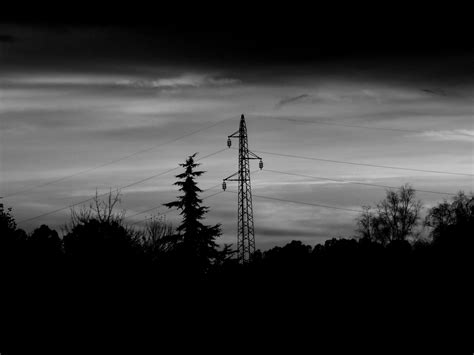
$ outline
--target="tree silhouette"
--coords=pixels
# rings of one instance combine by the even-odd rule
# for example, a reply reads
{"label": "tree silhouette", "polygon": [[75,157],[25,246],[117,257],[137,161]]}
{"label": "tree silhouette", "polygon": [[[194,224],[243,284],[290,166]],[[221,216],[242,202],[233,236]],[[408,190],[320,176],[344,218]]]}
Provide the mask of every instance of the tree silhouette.
{"label": "tree silhouette", "polygon": [[0,202],[0,262],[17,264],[22,262],[22,259],[25,255],[27,236],[24,230],[18,229],[14,218],[12,214],[12,208],[5,209],[3,204]]}
{"label": "tree silhouette", "polygon": [[99,262],[104,263],[114,261],[118,263],[125,262],[125,259],[132,255],[137,244],[136,240],[130,235],[125,227],[114,221],[109,223],[101,222],[92,218],[89,222],[75,226],[64,238],[64,244],[66,253],[72,257],[87,262]]}
{"label": "tree silhouette", "polygon": [[388,190],[385,199],[379,202],[373,211],[370,206],[364,206],[361,215],[357,218],[358,232],[359,236],[385,244],[397,241],[404,241],[414,233],[414,229],[418,222],[422,205],[420,201],[415,199],[415,191],[410,185],[405,184],[396,191]]}
{"label": "tree silhouette", "polygon": [[425,225],[432,228],[431,235],[433,239],[434,243],[445,243],[454,244],[455,242],[460,243],[464,243],[463,239],[472,239],[471,233],[474,225],[474,197],[472,193],[469,196],[462,192],[460,192],[452,199],[454,200],[450,203],[446,200],[429,210],[425,220]]}
{"label": "tree silhouette", "polygon": [[86,223],[92,220],[96,220],[102,223],[108,223],[115,222],[123,226],[123,222],[125,215],[125,210],[116,211],[121,202],[121,195],[120,191],[111,192],[113,191],[111,189],[105,199],[101,199],[97,191],[89,206],[83,206],[78,210],[71,208],[69,222],[64,227],[67,234],[71,229],[78,225]]}
{"label": "tree silhouette", "polygon": [[154,216],[145,224],[145,229],[141,235],[141,245],[144,252],[151,262],[154,263],[161,261],[167,254],[171,254],[176,247],[176,238],[172,224],[167,222],[164,216]]}
{"label": "tree silhouette", "polygon": [[16,223],[14,218],[12,215],[12,207],[5,209],[3,203],[0,203],[0,230],[3,236],[7,232],[16,230]]}
{"label": "tree silhouette", "polygon": [[88,208],[83,207],[79,212],[72,210],[70,222],[65,229],[67,233],[64,237],[64,249],[67,256],[76,262],[88,264],[89,266],[96,267],[102,266],[113,267],[124,266],[135,257],[139,250],[139,235],[133,230],[124,225],[123,220],[124,212],[116,212],[116,206],[120,201],[120,194],[110,192],[105,200],[100,200],[98,194]]}
{"label": "tree silhouette", "polygon": [[33,231],[28,240],[30,248],[40,261],[46,262],[54,260],[58,258],[62,255],[62,242],[58,235],[57,231],[50,229],[47,225],[42,225]]}
{"label": "tree silhouette", "polygon": [[[196,179],[205,172],[198,170],[192,154],[182,166],[184,170],[176,184],[183,194],[165,206],[178,208],[184,218],[176,231],[159,215],[150,221],[142,232],[134,231],[123,222],[123,214],[117,209],[119,195],[110,195],[72,214],[63,244],[56,231],[43,224],[28,237],[17,226],[10,210],[0,205],[0,277],[4,298],[2,315],[11,332],[23,338],[43,327],[51,332],[49,340],[61,339],[60,330],[74,336],[71,325],[78,324],[98,325],[103,330],[121,328],[128,332],[154,318],[173,334],[181,325],[192,325],[179,332],[180,337],[199,334],[200,339],[206,339],[208,327],[201,326],[206,318],[215,324],[232,325],[234,311],[228,312],[228,304],[237,304],[237,315],[258,314],[263,326],[282,325],[281,320],[288,316],[290,326],[316,320],[325,325],[332,321],[343,322],[368,318],[376,328],[385,328],[395,318],[406,323],[415,319],[430,319],[429,315],[465,315],[470,304],[472,245],[472,230],[474,226],[474,196],[460,193],[451,201],[444,201],[430,210],[424,224],[431,229],[432,241],[409,243],[407,238],[412,235],[417,222],[421,205],[408,185],[402,186],[398,192],[388,191],[386,198],[374,207],[366,207],[359,219],[358,231],[362,238],[331,238],[313,248],[297,240],[263,251],[257,250],[251,264],[242,265],[230,257],[230,246],[225,246],[221,252],[217,248],[216,239],[220,234],[220,226],[205,226],[203,220],[208,208],[202,205]],[[44,327],[43,319],[53,320],[56,328]],[[9,340],[9,349],[16,350],[21,342]],[[464,324],[451,317],[451,324]],[[85,340],[77,337],[72,346]],[[69,348],[61,349],[58,353],[68,353]],[[15,339],[10,334],[4,339]]]}
{"label": "tree silhouette", "polygon": [[171,208],[175,207],[181,211],[180,214],[183,218],[181,223],[177,229],[179,234],[178,239],[180,243],[180,248],[187,263],[192,269],[199,274],[207,273],[213,262],[218,255],[217,245],[215,239],[221,235],[220,224],[209,226],[205,225],[201,222],[208,211],[208,207],[202,206],[202,199],[199,198],[199,193],[203,191],[198,187],[195,178],[200,176],[205,172],[194,170],[200,165],[194,162],[196,153],[188,157],[185,163],[181,164],[185,171],[175,177],[181,179],[173,184],[180,187],[179,191],[182,191],[184,195],[178,196],[178,200],[164,204],[166,207]]}

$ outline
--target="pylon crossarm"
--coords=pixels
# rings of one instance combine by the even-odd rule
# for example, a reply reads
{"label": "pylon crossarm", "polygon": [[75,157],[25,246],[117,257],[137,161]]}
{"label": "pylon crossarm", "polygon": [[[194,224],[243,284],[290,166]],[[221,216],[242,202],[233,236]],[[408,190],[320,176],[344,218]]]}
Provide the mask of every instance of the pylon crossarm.
{"label": "pylon crossarm", "polygon": [[226,178],[223,179],[223,181],[239,181],[239,179],[230,179],[233,177],[239,174],[239,172],[237,172],[231,175]]}
{"label": "pylon crossarm", "polygon": [[262,158],[253,153],[254,152],[248,151],[248,155],[250,156],[246,157],[246,159],[257,159],[262,160]]}
{"label": "pylon crossarm", "polygon": [[[254,153],[249,150],[247,150],[248,154],[252,156],[245,156],[241,158],[246,159],[248,160],[251,159],[257,159],[261,160],[264,159],[260,157]],[[234,150],[240,150],[237,148],[230,148]]]}
{"label": "pylon crossarm", "polygon": [[240,138],[240,134],[239,136],[240,130],[238,130],[232,134],[227,137],[230,138]]}

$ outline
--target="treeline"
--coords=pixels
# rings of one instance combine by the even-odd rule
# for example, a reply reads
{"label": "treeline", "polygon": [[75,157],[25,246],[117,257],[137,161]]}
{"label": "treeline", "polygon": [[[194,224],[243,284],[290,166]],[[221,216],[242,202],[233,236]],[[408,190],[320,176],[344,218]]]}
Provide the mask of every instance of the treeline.
{"label": "treeline", "polygon": [[[415,190],[406,184],[397,191],[387,191],[386,198],[373,207],[366,207],[357,220],[356,236],[352,238],[333,238],[313,247],[296,240],[283,246],[256,252],[250,264],[240,266],[231,247],[217,245],[221,225],[209,226],[203,223],[208,208],[203,206],[196,178],[203,174],[191,155],[182,166],[184,171],[176,183],[182,193],[181,197],[165,206],[178,209],[182,216],[182,223],[175,229],[162,218],[157,217],[148,222],[145,229],[132,228],[124,221],[124,212],[116,212],[121,196],[110,193],[107,200],[95,199],[90,207],[71,211],[71,218],[64,228],[64,237],[60,238],[56,231],[43,224],[29,234],[18,228],[11,210],[0,204],[0,265],[2,292],[2,313],[9,330],[4,333],[2,353],[19,353],[25,344],[17,336],[29,339],[50,320],[54,324],[52,338],[42,346],[52,352],[55,336],[72,337],[72,345],[61,349],[60,353],[71,353],[77,345],[76,333],[68,334],[67,328],[84,321],[90,329],[120,325],[128,332],[133,331],[133,325],[147,317],[170,329],[182,330],[190,326],[199,334],[201,321],[228,325],[239,319],[250,323],[264,317],[269,327],[277,314],[300,322],[302,317],[316,317],[329,323],[342,316],[348,326],[361,317],[372,317],[373,322],[400,321],[405,317],[421,314],[425,317],[450,317],[464,313],[471,279],[474,212],[473,196],[462,193],[430,209],[426,217],[421,219],[421,202],[415,199]],[[430,231],[428,237],[422,237],[419,230],[423,226]]]}

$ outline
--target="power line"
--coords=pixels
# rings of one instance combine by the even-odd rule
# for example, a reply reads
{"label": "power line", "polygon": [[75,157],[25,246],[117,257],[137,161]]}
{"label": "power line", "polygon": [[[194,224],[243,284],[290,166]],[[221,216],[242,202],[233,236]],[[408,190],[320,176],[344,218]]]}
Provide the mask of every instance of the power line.
{"label": "power line", "polygon": [[[344,123],[326,122],[308,120],[300,119],[288,118],[280,117],[260,116],[263,118],[275,119],[279,120],[286,121],[301,123],[315,124],[320,125],[337,126],[353,128],[374,130],[391,131],[397,132],[412,133],[419,133],[417,134],[425,133],[425,131],[393,128],[383,127],[365,126],[349,124]],[[474,136],[466,133],[458,132],[457,131],[456,135],[460,135],[470,137],[474,139]]]}
{"label": "power line", "polygon": [[[33,190],[37,188],[46,186],[60,182],[76,176],[81,175],[124,160],[132,157],[155,149],[162,146],[169,144],[208,129],[212,128],[217,125],[231,119],[232,117],[217,122],[213,124],[175,138],[169,141],[158,144],[112,160],[90,168],[85,169],[69,175],[64,176],[60,178],[43,183],[35,185],[34,186],[5,195],[3,198],[7,198]],[[294,122],[335,126],[376,130],[383,130],[416,133],[424,133],[424,131],[416,130],[401,129],[364,126],[330,122],[321,122],[298,119],[278,117],[269,117],[260,116],[263,118],[275,119],[280,120]],[[474,138],[474,136],[466,133],[458,132],[455,134]],[[415,170],[419,172],[423,170]],[[460,175],[455,173],[449,173],[453,174]]]}
{"label": "power line", "polygon": [[[139,223],[145,222],[154,218],[154,216],[151,217],[147,218],[146,218],[142,220],[139,220],[129,224],[131,226],[135,225]],[[161,214],[162,216],[166,215],[171,212],[178,210],[178,208],[174,208],[170,210]],[[142,212],[140,213],[144,213],[160,207],[156,207]],[[128,218],[127,216],[126,218]]]}
{"label": "power line", "polygon": [[[127,217],[125,218],[130,218],[135,216],[141,214],[145,213],[157,208],[163,207],[163,205],[159,205],[144,211],[142,211],[133,215]],[[203,197],[202,201],[203,200],[210,198],[219,194],[223,193],[225,191],[219,191],[215,193],[204,197]],[[143,220],[140,220],[132,223],[129,225],[134,225],[140,223],[140,222],[144,222],[153,218],[154,217],[150,217]],[[161,214],[162,215],[167,215],[167,214],[175,211],[179,209],[177,208],[173,208]],[[207,191],[216,187],[220,186],[220,184],[206,190],[204,191]]]}
{"label": "power line", "polygon": [[175,138],[171,140],[158,144],[149,147],[121,157],[117,158],[93,167],[85,169],[69,175],[53,180],[43,183],[21,190],[14,192],[2,197],[7,198],[33,190],[37,188],[42,187],[60,182],[76,176],[84,174],[97,169],[128,159],[135,156],[158,148],[165,145],[173,143],[177,141],[211,128],[231,119],[231,117],[226,119],[219,121],[213,124],[199,129]]}
{"label": "power line", "polygon": [[410,168],[381,165],[372,164],[364,163],[360,163],[337,160],[320,158],[312,157],[308,157],[299,155],[291,154],[276,153],[272,152],[257,150],[253,151],[259,153],[272,155],[285,157],[303,159],[308,160],[328,162],[332,163],[345,164],[360,166],[366,166],[371,167],[391,169],[400,170],[421,172],[432,173],[453,175],[462,176],[467,176],[472,177],[474,174],[462,173],[455,172],[441,171],[430,170]]}
{"label": "power line", "polygon": [[[130,184],[123,186],[117,189],[124,189],[141,183],[152,179],[156,177],[164,175],[175,170],[179,169],[181,167],[177,166],[179,167],[172,168],[165,171],[148,177],[138,181],[130,183]],[[213,153],[207,155],[195,161],[199,161],[210,157],[220,153],[226,150],[225,148],[220,150]]]}
{"label": "power line", "polygon": [[[129,216],[124,217],[124,219],[127,219],[132,218],[138,215],[163,207],[163,205],[161,204],[156,206],[155,206],[146,210],[141,211],[137,213],[133,214]],[[133,222],[132,225],[136,223],[139,223],[137,222]]]}
{"label": "power line", "polygon": [[[374,184],[361,182],[347,180],[341,179],[321,177],[295,173],[286,172],[275,170],[269,169],[265,169],[265,171],[282,174],[309,178],[323,180],[339,182],[351,184],[354,184],[374,187],[383,188],[397,189],[399,188],[394,186]],[[445,195],[455,196],[456,194],[452,193],[435,191],[415,189],[412,190],[419,192],[436,194]]]}
{"label": "power line", "polygon": [[[139,212],[129,216],[125,217],[125,219],[131,218],[144,213],[163,207],[163,203],[159,205],[155,206],[146,210]],[[217,184],[215,185],[203,190],[203,192],[208,192],[206,191],[212,190],[220,186],[221,186],[221,184]],[[225,191],[220,191],[218,192],[204,197],[203,200],[207,199],[223,192]],[[162,214],[165,215],[176,210],[178,208],[174,208]],[[262,170],[256,169],[252,171],[249,173],[252,174],[259,172]],[[141,222],[142,221],[137,221],[131,224],[132,225],[133,225]]]}
{"label": "power line", "polygon": [[[158,205],[148,209],[125,217],[125,219],[131,218],[144,213],[151,211],[155,209],[157,209],[161,207],[164,207],[163,204],[159,204],[161,205]],[[218,184],[204,190],[202,191],[205,192],[214,189],[220,186],[220,184]],[[205,200],[203,199],[208,198],[206,197],[202,199]],[[209,195],[208,197],[210,197]]]}
{"label": "power line", "polygon": [[219,191],[215,193],[207,196],[203,197],[203,200],[210,198],[219,194],[223,193],[225,191]]}
{"label": "power line", "polygon": [[[58,212],[90,201],[97,197],[101,197],[106,195],[110,193],[110,190],[109,192],[101,194],[73,204],[51,211],[29,218],[18,221],[20,223],[26,222],[40,218],[49,215],[54,214]],[[131,183],[117,188],[113,191],[118,191],[122,189],[125,189],[152,179],[169,173],[180,168],[180,166],[173,168],[137,181]],[[199,161],[215,155],[224,151],[228,149],[225,148],[212,153],[211,153],[196,160]]]}
{"label": "power line", "polygon": [[[297,204],[306,205],[315,207],[319,207],[347,211],[360,213],[363,211],[348,208],[332,206],[328,205],[312,203],[308,203],[304,202],[291,200],[272,197],[253,194],[253,196],[264,199],[272,200]],[[239,192],[233,191],[227,191],[236,194]]]}

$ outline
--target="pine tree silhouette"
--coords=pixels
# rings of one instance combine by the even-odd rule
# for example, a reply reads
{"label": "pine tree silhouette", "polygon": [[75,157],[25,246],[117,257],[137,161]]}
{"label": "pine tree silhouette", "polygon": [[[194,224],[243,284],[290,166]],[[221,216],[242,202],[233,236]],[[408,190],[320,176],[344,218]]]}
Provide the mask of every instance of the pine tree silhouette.
{"label": "pine tree silhouette", "polygon": [[183,259],[188,267],[187,271],[201,275],[207,273],[218,255],[217,245],[215,239],[221,235],[220,224],[209,226],[205,225],[201,222],[208,211],[208,207],[202,206],[202,200],[198,196],[202,191],[197,185],[195,178],[200,176],[206,171],[198,171],[194,170],[201,164],[194,163],[194,159],[197,153],[188,157],[185,163],[181,164],[185,171],[175,177],[181,180],[173,183],[181,188],[178,190],[183,192],[184,195],[178,196],[178,200],[164,204],[166,207],[171,208],[175,207],[179,209],[183,219],[181,223],[177,228],[180,247],[178,249],[182,254]]}

